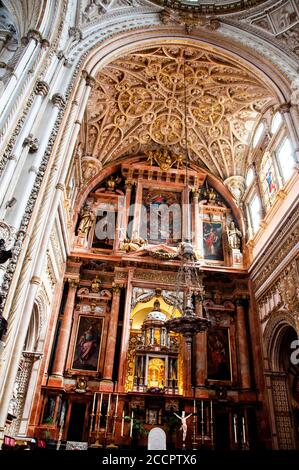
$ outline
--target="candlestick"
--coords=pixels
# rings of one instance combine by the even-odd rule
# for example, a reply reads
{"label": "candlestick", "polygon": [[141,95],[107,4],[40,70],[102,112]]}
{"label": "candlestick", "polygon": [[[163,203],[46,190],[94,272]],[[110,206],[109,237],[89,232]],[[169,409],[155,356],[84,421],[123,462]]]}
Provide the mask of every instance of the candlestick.
{"label": "candlestick", "polygon": [[242,417],[242,428],[243,440],[243,444],[246,444],[246,434],[245,423],[245,419],[246,418]]}
{"label": "candlestick", "polygon": [[213,420],[213,403],[211,399],[210,404],[210,418],[211,434],[211,443],[213,449],[214,446],[214,437]]}
{"label": "candlestick", "polygon": [[134,411],[132,411],[131,416],[130,431],[130,438],[132,438],[133,424],[134,415]]}
{"label": "candlestick", "polygon": [[124,409],[122,412],[122,416],[121,431],[121,437],[123,437],[124,433],[124,415],[125,417],[124,413]]}
{"label": "candlestick", "polygon": [[100,428],[101,412],[102,408],[103,394],[103,391],[100,396],[100,403],[99,407],[98,420],[98,431]]}
{"label": "candlestick", "polygon": [[114,436],[115,432],[116,421],[117,417],[118,399],[118,395],[116,395],[116,399],[115,410],[114,416],[113,427],[112,436]]}
{"label": "candlestick", "polygon": [[108,400],[107,410],[106,419],[105,434],[105,438],[106,438],[108,430],[109,419],[110,413],[110,405],[111,397],[111,393],[109,393]]}
{"label": "candlestick", "polygon": [[196,405],[196,401],[194,398],[194,404],[193,409],[194,407],[193,420],[193,449],[196,450],[196,441],[197,429],[196,431],[197,425],[197,420]]}
{"label": "candlestick", "polygon": [[90,438],[92,431],[93,424],[94,418],[95,405],[96,397],[96,393],[94,393],[93,402],[91,417],[90,427],[89,436]]}
{"label": "candlestick", "polygon": [[238,442],[237,429],[237,416],[235,413],[233,417],[234,434],[234,441],[237,445]]}

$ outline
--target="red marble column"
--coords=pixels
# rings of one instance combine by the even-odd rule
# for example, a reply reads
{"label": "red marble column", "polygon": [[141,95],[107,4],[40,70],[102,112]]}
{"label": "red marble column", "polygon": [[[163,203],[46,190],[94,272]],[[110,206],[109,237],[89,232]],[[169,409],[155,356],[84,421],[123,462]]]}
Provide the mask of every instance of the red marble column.
{"label": "red marble column", "polygon": [[[197,334],[194,338],[194,342],[195,352],[194,356],[195,362],[195,386],[205,386],[205,381],[207,377],[207,339],[206,341],[207,336],[206,332],[202,332]],[[202,303],[198,295],[195,300],[195,312],[197,316],[202,316]]]}
{"label": "red marble column", "polygon": [[134,272],[134,268],[129,268],[128,271],[127,289],[126,294],[125,306],[123,324],[122,337],[120,354],[120,358],[118,380],[118,391],[120,392],[124,391],[126,369],[127,365],[127,354],[129,345],[130,331],[130,324],[131,304],[132,288],[133,290],[132,281]]}
{"label": "red marble column", "polygon": [[67,357],[69,341],[72,326],[73,314],[76,292],[77,290],[78,280],[74,279],[68,279],[69,287],[67,299],[65,306],[57,345],[53,367],[52,374],[54,375],[63,376],[66,359]]}
{"label": "red marble column", "polygon": [[251,384],[250,379],[249,356],[248,351],[248,345],[246,331],[247,331],[246,327],[244,307],[241,300],[237,300],[236,313],[237,311],[237,330],[238,352],[238,357],[240,370],[241,380],[241,386],[246,389],[250,387]]}
{"label": "red marble column", "polygon": [[192,338],[190,337],[186,337],[185,340],[184,350],[185,354],[183,365],[184,369],[183,380],[184,378],[184,396],[189,397],[193,396],[192,392],[191,383],[191,364],[192,342]]}
{"label": "red marble column", "polygon": [[117,332],[119,309],[121,289],[120,285],[113,285],[113,295],[109,325],[107,343],[105,359],[105,363],[104,367],[103,378],[107,380],[112,380],[115,351]]}

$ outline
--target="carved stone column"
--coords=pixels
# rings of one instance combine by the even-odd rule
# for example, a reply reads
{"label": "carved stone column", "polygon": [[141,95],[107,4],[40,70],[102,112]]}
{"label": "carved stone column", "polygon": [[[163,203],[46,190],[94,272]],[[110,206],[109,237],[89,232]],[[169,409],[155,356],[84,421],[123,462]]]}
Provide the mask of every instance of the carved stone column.
{"label": "carved stone column", "polygon": [[13,421],[8,430],[10,436],[14,436],[18,434],[22,418],[27,393],[33,365],[36,360],[40,359],[42,353],[30,352],[23,352],[21,360],[19,369],[16,380],[16,390],[15,395],[13,399],[14,402],[12,406],[13,410],[12,409],[13,415],[17,418],[13,420]]}
{"label": "carved stone column", "polygon": [[73,318],[73,314],[76,292],[77,290],[78,280],[74,279],[68,279],[69,287],[67,299],[64,311],[56,350],[55,357],[52,374],[54,375],[63,376],[66,359],[68,350],[69,340],[71,332]]}
{"label": "carved stone column", "polygon": [[240,368],[241,387],[245,389],[250,388],[251,384],[249,363],[248,344],[246,332],[248,330],[246,329],[245,312],[244,307],[242,302],[239,298],[236,303],[237,323],[237,332],[238,352],[238,356]]}
{"label": "carved stone column", "polygon": [[119,310],[120,299],[121,291],[121,286],[117,285],[113,285],[113,295],[109,326],[108,333],[106,352],[105,363],[104,367],[103,378],[107,380],[112,380],[113,368],[115,352],[116,341]]}

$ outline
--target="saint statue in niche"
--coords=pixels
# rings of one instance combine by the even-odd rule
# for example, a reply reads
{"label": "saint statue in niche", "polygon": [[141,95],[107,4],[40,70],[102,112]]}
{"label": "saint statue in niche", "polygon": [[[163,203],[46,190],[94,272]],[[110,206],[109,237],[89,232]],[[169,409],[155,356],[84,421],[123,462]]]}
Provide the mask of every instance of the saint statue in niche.
{"label": "saint statue in niche", "polygon": [[230,223],[227,231],[228,236],[228,240],[230,248],[235,249],[240,249],[241,247],[242,234],[235,225],[234,221],[230,221],[232,222]]}
{"label": "saint statue in niche", "polygon": [[87,238],[90,229],[92,225],[95,218],[95,216],[91,208],[86,204],[83,208],[80,213],[80,221],[78,229],[78,236],[83,238]]}

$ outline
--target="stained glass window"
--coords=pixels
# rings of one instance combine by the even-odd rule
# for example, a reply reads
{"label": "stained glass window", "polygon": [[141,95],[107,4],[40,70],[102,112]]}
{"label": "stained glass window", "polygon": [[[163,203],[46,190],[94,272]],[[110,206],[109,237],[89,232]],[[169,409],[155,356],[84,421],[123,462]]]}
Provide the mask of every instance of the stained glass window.
{"label": "stained glass window", "polygon": [[270,153],[266,152],[262,160],[260,172],[260,177],[262,186],[264,202],[267,209],[273,204],[278,187],[278,186],[272,160]]}
{"label": "stained glass window", "polygon": [[260,140],[261,137],[264,131],[264,127],[265,127],[263,122],[261,122],[256,129],[253,139],[253,147],[255,148]]}
{"label": "stained glass window", "polygon": [[249,210],[251,222],[252,230],[253,228],[253,233],[256,233],[259,227],[261,219],[261,203],[259,198],[256,193],[252,198],[249,203]]}
{"label": "stained glass window", "polygon": [[251,184],[253,182],[254,176],[254,172],[252,168],[249,168],[248,172],[247,170],[246,181],[246,187],[248,188]]}
{"label": "stained glass window", "polygon": [[271,129],[270,129],[272,134],[275,134],[277,132],[281,125],[282,121],[282,117],[280,113],[278,112],[273,116],[271,124]]}
{"label": "stained glass window", "polygon": [[295,165],[294,151],[289,138],[285,138],[282,143],[278,148],[276,152],[277,160],[278,165],[280,174],[284,183],[290,178],[293,173]]}

